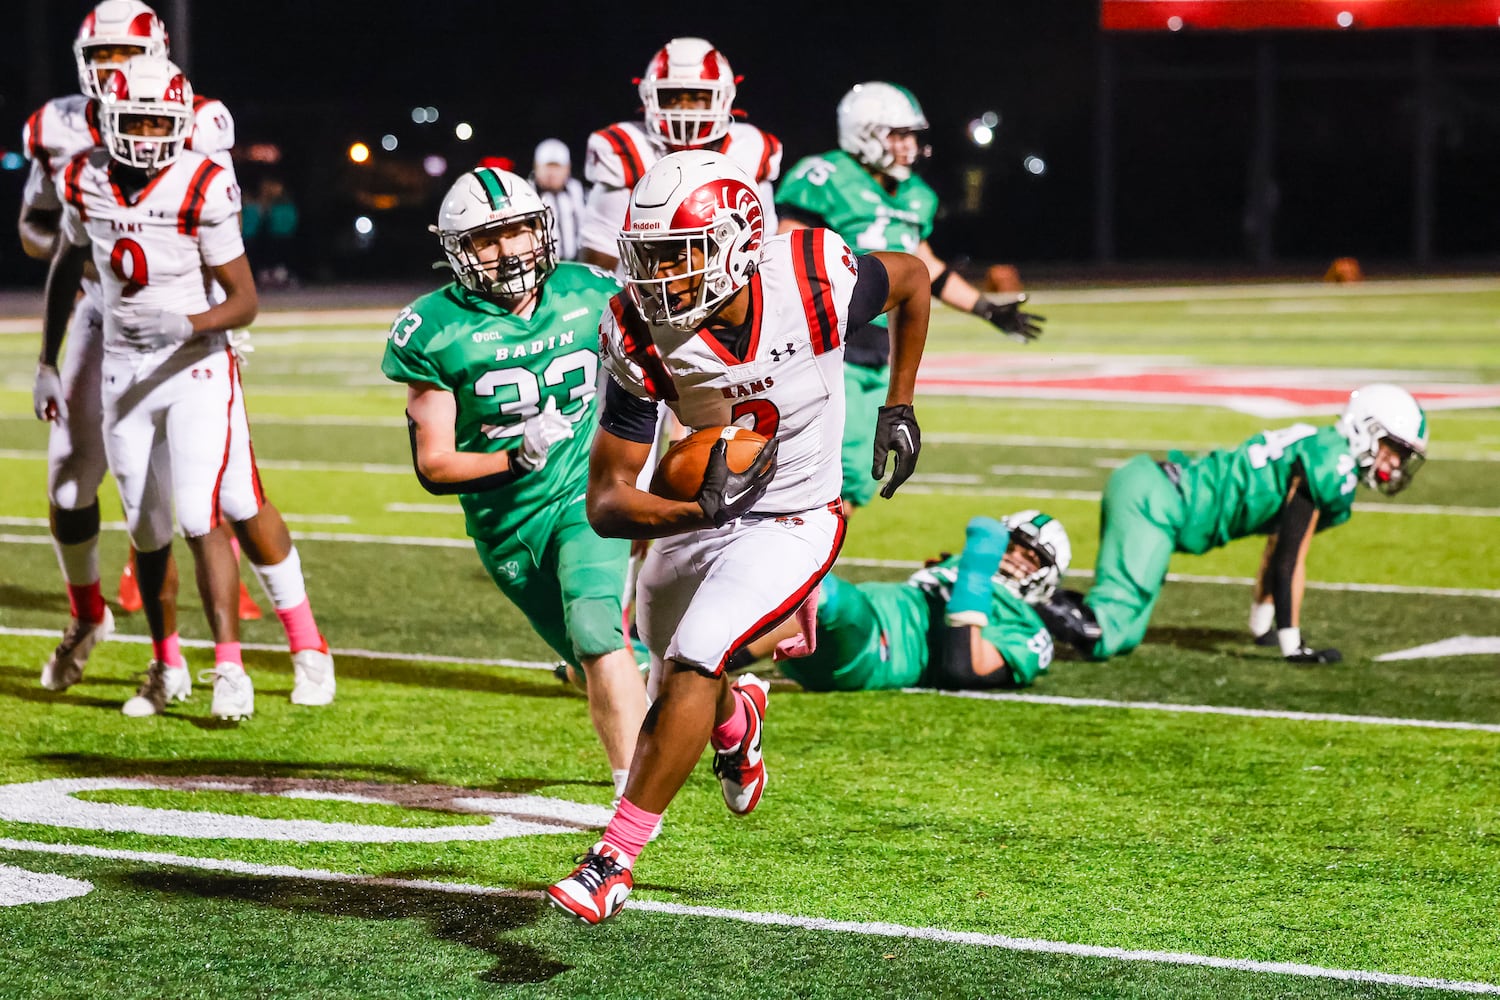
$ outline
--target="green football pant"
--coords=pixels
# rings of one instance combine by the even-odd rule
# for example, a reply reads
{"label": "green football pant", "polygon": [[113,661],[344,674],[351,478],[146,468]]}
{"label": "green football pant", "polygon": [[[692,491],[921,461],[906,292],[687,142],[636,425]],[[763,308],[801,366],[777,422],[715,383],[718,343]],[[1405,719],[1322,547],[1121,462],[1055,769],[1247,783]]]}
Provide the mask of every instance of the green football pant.
{"label": "green football pant", "polygon": [[1150,456],[1139,455],[1111,474],[1104,490],[1100,518],[1100,546],[1095,569],[1095,580],[1085,600],[1103,632],[1091,655],[1100,659],[1132,651],[1142,640],[1164,582],[1184,512],[1183,497]]}
{"label": "green football pant", "polygon": [[583,501],[566,505],[547,539],[547,545],[538,557],[514,535],[496,539],[474,539],[481,560],[496,585],[526,617],[535,630],[559,656],[576,668],[582,658],[596,657],[625,647],[622,600],[629,557],[629,540],[600,538],[589,526]]}
{"label": "green football pant", "polygon": [[845,405],[846,409],[842,443],[842,498],[856,506],[868,505],[880,483],[871,476],[874,448],[874,438],[879,409],[885,402],[889,380],[889,365],[874,369],[852,364],[844,364]]}
{"label": "green football pant", "polygon": [[809,691],[856,691],[869,689],[870,680],[877,675],[881,662],[881,640],[879,620],[869,599],[854,585],[830,573],[821,580],[818,607],[815,651],[808,656],[778,661],[778,666],[782,673]]}

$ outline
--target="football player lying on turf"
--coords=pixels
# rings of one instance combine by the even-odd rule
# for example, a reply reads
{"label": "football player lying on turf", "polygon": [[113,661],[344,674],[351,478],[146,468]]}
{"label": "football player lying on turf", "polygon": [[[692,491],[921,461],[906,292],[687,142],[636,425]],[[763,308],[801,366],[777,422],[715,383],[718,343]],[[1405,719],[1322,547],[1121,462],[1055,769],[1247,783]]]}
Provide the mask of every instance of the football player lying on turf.
{"label": "football player lying on turf", "polygon": [[1071,559],[1070,541],[1060,521],[1030,509],[1003,518],[975,517],[967,526],[965,546],[960,556],[946,556],[902,582],[868,582],[855,585],[829,573],[819,588],[814,642],[806,643],[795,620],[730,659],[731,670],[746,665],[775,647],[781,672],[811,691],[854,691],[928,687],[953,690],[1024,687],[1047,669],[1053,655],[1053,638],[1033,607],[1050,597]]}
{"label": "football player lying on turf", "polygon": [[[889,498],[915,468],[920,440],[911,402],[929,317],[930,285],[922,262],[903,252],[856,257],[833,232],[815,228],[768,239],[754,179],[721,153],[675,152],[660,159],[634,188],[619,244],[631,291],[612,300],[599,333],[609,377],[589,463],[588,520],[605,536],[658,539],[645,559],[638,586],[637,623],[651,656],[653,702],[641,730],[625,793],[606,830],[571,875],[549,888],[550,901],[587,923],[598,923],[619,911],[632,887],[632,866],[664,812],[710,745],[727,807],[738,816],[754,810],[766,785],[761,738],[768,686],[746,675],[733,684],[725,668],[729,655],[798,609],[833,564],[844,538],[838,450],[843,420],[843,338],[847,329],[891,308],[892,380],[874,438],[872,474],[881,477],[893,455],[896,466],[882,493]],[[726,438],[712,445],[696,500],[671,500],[636,487],[649,455],[662,401],[691,429],[746,423],[767,440],[747,467],[731,470]]]}
{"label": "football player lying on turf", "polygon": [[1337,423],[1320,428],[1302,423],[1256,435],[1234,450],[1217,450],[1194,460],[1174,451],[1160,463],[1142,454],[1111,474],[1103,494],[1100,544],[1093,586],[1081,601],[1075,592],[1061,591],[1038,609],[1055,635],[1095,660],[1130,652],[1142,641],[1174,551],[1199,554],[1253,534],[1269,534],[1257,579],[1249,626],[1257,644],[1278,646],[1284,658],[1293,663],[1333,663],[1342,659],[1337,649],[1312,649],[1305,644],[1299,626],[1306,556],[1313,534],[1348,521],[1359,483],[1391,495],[1407,487],[1426,458],[1428,435],[1425,413],[1409,393],[1394,385],[1374,384],[1355,390]]}

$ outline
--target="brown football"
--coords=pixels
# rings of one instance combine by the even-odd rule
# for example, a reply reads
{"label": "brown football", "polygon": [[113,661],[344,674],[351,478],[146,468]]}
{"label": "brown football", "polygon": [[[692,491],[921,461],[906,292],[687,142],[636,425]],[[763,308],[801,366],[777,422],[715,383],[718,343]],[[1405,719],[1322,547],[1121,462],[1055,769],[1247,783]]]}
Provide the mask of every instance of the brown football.
{"label": "brown football", "polygon": [[727,463],[732,471],[741,472],[747,469],[767,442],[767,438],[736,424],[704,428],[674,443],[661,458],[653,474],[650,492],[666,499],[689,501],[695,499],[701,487],[712,446],[722,437],[727,439]]}

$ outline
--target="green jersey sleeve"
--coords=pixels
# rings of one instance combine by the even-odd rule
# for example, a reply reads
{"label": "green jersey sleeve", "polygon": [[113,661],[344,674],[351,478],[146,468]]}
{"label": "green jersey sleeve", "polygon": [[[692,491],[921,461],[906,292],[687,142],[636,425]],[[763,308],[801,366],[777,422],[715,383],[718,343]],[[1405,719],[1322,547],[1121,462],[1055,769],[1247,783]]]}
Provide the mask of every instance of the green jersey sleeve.
{"label": "green jersey sleeve", "polygon": [[402,383],[429,383],[450,388],[440,373],[437,365],[425,352],[431,326],[424,332],[424,317],[420,309],[426,296],[401,310],[391,324],[381,365],[382,373],[390,380]]}
{"label": "green jersey sleeve", "polygon": [[981,637],[1000,652],[1018,686],[1028,686],[1047,670],[1053,658],[1054,649],[1052,636],[1033,609],[1003,586],[995,584],[990,624],[981,630]]}
{"label": "green jersey sleeve", "polygon": [[1293,443],[1288,450],[1300,463],[1306,475],[1309,489],[1320,514],[1318,525],[1320,531],[1342,524],[1349,519],[1358,482],[1356,464],[1345,438],[1331,425],[1311,436],[1302,438]]}
{"label": "green jersey sleeve", "polygon": [[838,189],[830,180],[835,168],[828,160],[821,156],[810,156],[800,160],[778,186],[775,196],[775,203],[779,206],[787,206],[818,217],[826,222],[835,214],[839,202]]}

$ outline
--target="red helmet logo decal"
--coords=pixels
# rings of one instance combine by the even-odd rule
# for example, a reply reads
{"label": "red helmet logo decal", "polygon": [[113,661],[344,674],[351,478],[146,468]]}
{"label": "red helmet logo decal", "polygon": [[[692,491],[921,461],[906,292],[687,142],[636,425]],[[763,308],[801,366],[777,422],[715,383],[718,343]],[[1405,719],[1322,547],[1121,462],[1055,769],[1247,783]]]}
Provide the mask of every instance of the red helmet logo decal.
{"label": "red helmet logo decal", "polygon": [[739,214],[744,219],[747,229],[753,233],[753,244],[758,246],[764,226],[763,211],[755,191],[739,179],[720,178],[701,185],[685,198],[674,214],[672,222],[672,229],[709,228],[720,213],[725,210]]}

